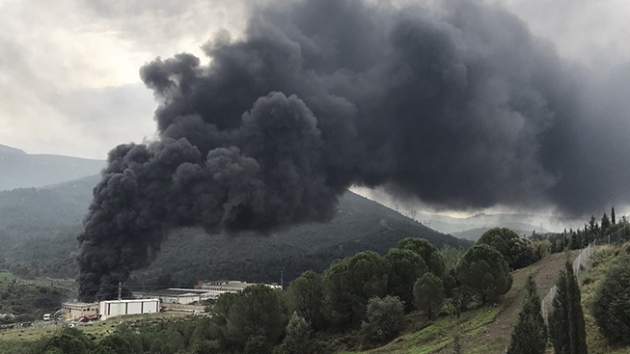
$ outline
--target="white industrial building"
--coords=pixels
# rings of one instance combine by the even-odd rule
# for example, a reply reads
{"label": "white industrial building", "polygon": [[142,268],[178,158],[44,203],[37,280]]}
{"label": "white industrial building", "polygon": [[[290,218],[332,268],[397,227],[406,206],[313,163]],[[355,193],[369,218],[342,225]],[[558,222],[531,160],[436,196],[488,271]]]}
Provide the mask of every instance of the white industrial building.
{"label": "white industrial building", "polygon": [[[237,293],[242,291],[249,286],[260,285],[256,283],[249,283],[240,281],[226,280],[220,280],[216,281],[200,281],[195,285],[195,289],[204,290],[210,290],[219,292],[224,293],[229,292],[233,293]],[[275,289],[281,290],[283,286],[276,284],[259,284]]]}
{"label": "white industrial building", "polygon": [[162,303],[169,304],[177,303],[178,304],[190,304],[201,301],[211,299],[212,297],[204,291],[193,289],[171,288],[161,290],[142,292],[135,292],[134,295],[138,298],[155,298],[160,299]]}
{"label": "white industrial building", "polygon": [[158,313],[160,312],[160,299],[131,299],[129,300],[117,300],[101,301],[99,304],[99,316],[101,320],[116,316]]}

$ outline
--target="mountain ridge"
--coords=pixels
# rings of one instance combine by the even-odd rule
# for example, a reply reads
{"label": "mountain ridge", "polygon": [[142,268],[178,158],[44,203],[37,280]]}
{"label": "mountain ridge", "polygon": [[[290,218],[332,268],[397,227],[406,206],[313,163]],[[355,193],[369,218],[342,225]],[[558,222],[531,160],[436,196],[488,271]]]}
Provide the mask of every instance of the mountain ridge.
{"label": "mountain ridge", "polygon": [[42,187],[97,174],[105,167],[105,160],[89,159],[69,156],[49,154],[29,154],[19,149],[4,145],[0,145],[0,185],[0,191],[10,190],[20,188]]}

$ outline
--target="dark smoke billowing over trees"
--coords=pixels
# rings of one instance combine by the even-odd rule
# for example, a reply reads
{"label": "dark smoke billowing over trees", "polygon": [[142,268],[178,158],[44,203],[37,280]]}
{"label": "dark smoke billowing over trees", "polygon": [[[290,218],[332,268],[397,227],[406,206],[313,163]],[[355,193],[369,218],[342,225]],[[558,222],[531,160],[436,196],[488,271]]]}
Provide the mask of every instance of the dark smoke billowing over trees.
{"label": "dark smoke billowing over trees", "polygon": [[[423,202],[440,208],[471,209],[502,205],[531,208],[552,205],[564,212],[576,214],[626,198],[628,192],[606,190],[599,183],[612,183],[611,188],[630,175],[626,169],[595,176],[587,169],[620,160],[611,143],[627,125],[594,124],[584,100],[589,91],[579,70],[559,59],[551,45],[531,35],[522,21],[498,8],[454,0],[439,8],[395,8],[353,0],[307,0],[288,5],[282,1],[253,11],[243,39],[233,40],[223,32],[203,47],[211,62],[207,66],[190,54],[179,54],[167,60],[157,59],[141,68],[141,77],[160,102],[155,114],[160,138],[146,145],[120,145],[109,153],[109,164],[94,192],[94,199],[80,235],[80,297],[83,301],[114,296],[118,282],[150,263],[169,229],[186,226],[201,226],[210,232],[251,230],[267,232],[296,223],[328,221],[334,214],[337,197],[351,185],[384,186],[393,194],[419,197]],[[609,124],[615,119],[596,117]]]}

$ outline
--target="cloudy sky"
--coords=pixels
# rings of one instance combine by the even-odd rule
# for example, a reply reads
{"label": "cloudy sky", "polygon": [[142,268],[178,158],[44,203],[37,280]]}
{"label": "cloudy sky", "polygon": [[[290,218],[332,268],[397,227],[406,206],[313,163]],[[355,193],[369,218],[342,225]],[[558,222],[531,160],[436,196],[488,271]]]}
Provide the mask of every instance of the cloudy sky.
{"label": "cloudy sky", "polygon": [[[21,148],[30,153],[51,153],[103,159],[113,146],[132,141],[139,142],[151,138],[155,130],[153,111],[156,105],[150,91],[141,83],[138,73],[139,67],[159,56],[165,58],[184,51],[202,55],[199,47],[221,29],[226,29],[237,38],[244,27],[249,9],[264,0],[224,0],[196,1],[150,0],[59,0],[52,3],[42,0],[0,0],[0,144]],[[534,33],[551,41],[563,57],[589,68],[611,68],[630,61],[630,47],[626,44],[630,29],[630,3],[626,0],[487,0],[498,3],[525,20]]]}

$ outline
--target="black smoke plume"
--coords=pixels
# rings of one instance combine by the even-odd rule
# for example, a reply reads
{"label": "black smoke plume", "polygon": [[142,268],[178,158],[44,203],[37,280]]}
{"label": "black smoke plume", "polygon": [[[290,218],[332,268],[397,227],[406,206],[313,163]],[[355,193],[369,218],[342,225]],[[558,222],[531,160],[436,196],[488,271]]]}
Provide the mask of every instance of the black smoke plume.
{"label": "black smoke plume", "polygon": [[548,43],[533,36],[519,19],[497,8],[466,1],[449,1],[438,7],[409,7],[401,9],[354,0],[306,0],[287,5],[271,5],[253,11],[243,39],[233,41],[223,32],[203,48],[212,62],[203,66],[197,57],[183,53],[167,60],[157,59],[141,68],[141,78],[160,102],[155,114],[160,138],[146,145],[121,145],[111,151],[80,236],[80,298],[85,301],[115,297],[118,283],[127,279],[132,271],[148,266],[171,228],[201,226],[210,233],[252,230],[264,233],[298,223],[325,222],[333,217],[338,196],[352,185],[383,186],[395,194],[418,197],[423,202],[440,208],[475,209],[499,205],[534,208],[550,204],[565,212],[579,213],[615,200],[617,195],[596,186],[591,177],[580,172],[586,154],[581,128],[587,123],[580,101],[585,95],[583,81],[572,66],[562,62]]}

